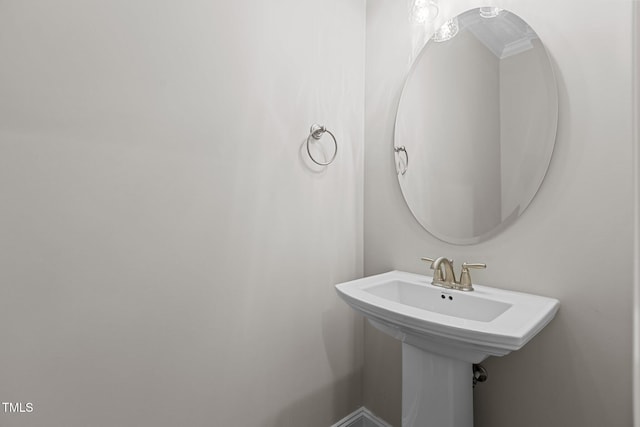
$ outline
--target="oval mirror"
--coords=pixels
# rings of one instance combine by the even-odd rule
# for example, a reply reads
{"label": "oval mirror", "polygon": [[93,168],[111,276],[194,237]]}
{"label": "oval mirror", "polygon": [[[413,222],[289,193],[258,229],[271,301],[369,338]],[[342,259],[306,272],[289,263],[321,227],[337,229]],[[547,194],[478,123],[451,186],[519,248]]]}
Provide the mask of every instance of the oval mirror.
{"label": "oval mirror", "polygon": [[425,45],[412,67],[403,90],[397,112],[394,142],[394,152],[398,178],[405,200],[414,216],[425,229],[441,240],[456,244],[473,244],[489,238],[514,221],[532,201],[545,176],[555,144],[558,112],[557,87],[550,59],[542,42],[529,25],[513,13],[502,9],[485,7],[470,10],[446,22]]}

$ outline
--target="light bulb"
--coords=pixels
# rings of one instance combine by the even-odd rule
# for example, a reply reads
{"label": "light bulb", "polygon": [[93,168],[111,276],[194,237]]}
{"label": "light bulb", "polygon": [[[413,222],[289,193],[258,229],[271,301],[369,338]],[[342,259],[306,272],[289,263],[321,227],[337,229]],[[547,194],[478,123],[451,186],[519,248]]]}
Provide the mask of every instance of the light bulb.
{"label": "light bulb", "polygon": [[439,12],[438,6],[434,0],[415,0],[411,12],[411,17],[414,22],[422,24],[433,21],[437,16]]}
{"label": "light bulb", "polygon": [[435,42],[443,42],[452,39],[457,34],[459,29],[457,17],[449,20],[444,23],[434,34],[432,38]]}

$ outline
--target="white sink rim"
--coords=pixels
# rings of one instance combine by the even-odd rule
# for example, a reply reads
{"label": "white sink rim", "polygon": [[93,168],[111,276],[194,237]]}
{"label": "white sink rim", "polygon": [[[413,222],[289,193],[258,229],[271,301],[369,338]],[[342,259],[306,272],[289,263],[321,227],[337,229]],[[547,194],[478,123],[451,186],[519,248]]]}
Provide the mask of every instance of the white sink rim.
{"label": "white sink rim", "polygon": [[[431,284],[432,278],[428,276],[398,271],[393,271],[336,285],[337,292],[351,307],[368,317],[374,325],[399,339],[430,350],[441,345],[457,347],[456,352],[470,350],[476,353],[470,360],[476,363],[490,355],[500,356],[521,348],[553,319],[559,307],[559,301],[556,299],[479,285],[474,285],[474,292],[465,292],[435,287]],[[476,321],[430,311],[403,304],[375,295],[366,289],[394,281],[405,282],[416,285],[435,288],[448,296],[464,295],[473,298],[486,299],[510,304],[511,307],[490,321]],[[424,345],[419,344],[421,340],[430,341]],[[441,353],[451,355],[451,351],[444,351]]]}

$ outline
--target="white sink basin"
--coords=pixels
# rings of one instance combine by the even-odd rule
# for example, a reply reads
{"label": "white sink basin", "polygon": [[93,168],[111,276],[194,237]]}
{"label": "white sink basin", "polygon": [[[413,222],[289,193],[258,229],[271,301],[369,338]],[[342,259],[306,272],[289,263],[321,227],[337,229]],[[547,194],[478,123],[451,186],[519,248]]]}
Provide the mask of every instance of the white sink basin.
{"label": "white sink basin", "polygon": [[534,295],[475,285],[473,292],[450,290],[431,285],[432,277],[396,271],[386,273],[336,285],[337,292],[351,307],[365,315],[374,326],[404,342],[433,353],[471,363],[479,363],[490,355],[501,356],[521,348],[553,319],[559,307],[558,300]]}

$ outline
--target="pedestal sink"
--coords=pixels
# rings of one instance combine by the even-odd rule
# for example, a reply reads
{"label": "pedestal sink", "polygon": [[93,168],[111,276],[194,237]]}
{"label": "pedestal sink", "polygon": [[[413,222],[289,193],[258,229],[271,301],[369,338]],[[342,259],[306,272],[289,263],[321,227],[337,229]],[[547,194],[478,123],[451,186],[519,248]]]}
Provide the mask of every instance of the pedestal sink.
{"label": "pedestal sink", "polygon": [[472,378],[472,364],[480,362],[490,356],[502,356],[522,347],[552,320],[559,307],[559,300],[528,294],[475,285],[473,292],[456,291],[432,286],[432,277],[397,271],[393,271],[336,285],[337,292],[352,308],[366,316],[372,325],[402,342],[403,366],[402,427],[473,427]]}

